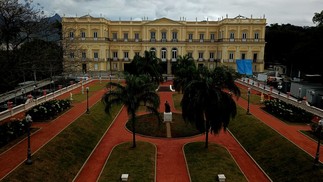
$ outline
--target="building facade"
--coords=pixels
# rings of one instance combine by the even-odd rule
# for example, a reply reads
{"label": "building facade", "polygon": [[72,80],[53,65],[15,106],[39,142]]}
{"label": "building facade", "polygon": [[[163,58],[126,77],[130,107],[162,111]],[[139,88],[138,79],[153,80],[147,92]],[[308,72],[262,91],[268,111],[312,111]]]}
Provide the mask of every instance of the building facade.
{"label": "building facade", "polygon": [[144,51],[153,51],[164,65],[164,74],[171,74],[171,68],[172,62],[176,62],[179,56],[183,56],[187,55],[195,60],[197,66],[205,66],[211,69],[220,65],[225,65],[237,70],[236,60],[243,59],[252,60],[252,68],[253,72],[263,72],[264,68],[264,55],[266,18],[248,18],[240,16],[233,18],[226,18],[216,21],[187,21],[184,18],[177,21],[165,18],[153,20],[144,19],[141,21],[113,21],[102,18],[97,18],[87,15],[82,17],[63,17],[62,22],[64,53],[64,68],[66,72],[73,71],[87,73],[91,72],[96,73],[106,73],[120,71],[124,71],[136,54],[143,56]]}

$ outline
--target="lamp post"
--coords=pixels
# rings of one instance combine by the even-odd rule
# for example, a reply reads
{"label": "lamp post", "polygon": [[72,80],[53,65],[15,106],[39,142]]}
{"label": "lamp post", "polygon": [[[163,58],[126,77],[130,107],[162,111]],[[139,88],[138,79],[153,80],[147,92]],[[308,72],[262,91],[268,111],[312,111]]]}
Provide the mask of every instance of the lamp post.
{"label": "lamp post", "polygon": [[315,131],[316,131],[317,134],[318,142],[316,153],[314,160],[314,162],[313,167],[317,167],[319,164],[320,147],[320,140],[322,133],[321,135],[323,124],[323,119],[320,119],[318,123],[318,125]]}
{"label": "lamp post", "polygon": [[248,100],[247,110],[246,114],[250,114],[250,89],[249,87],[247,92]]}
{"label": "lamp post", "polygon": [[279,96],[282,88],[282,85],[280,84],[277,86],[278,90],[278,94]]}
{"label": "lamp post", "polygon": [[22,99],[25,104],[24,100],[25,102],[24,98],[25,100],[25,89],[23,87],[21,90],[22,95]]}
{"label": "lamp post", "polygon": [[[110,73],[109,79],[110,77],[110,85],[111,83],[112,75]],[[112,89],[112,88],[111,84],[110,87],[110,93]]]}
{"label": "lamp post", "polygon": [[33,94],[36,99],[36,86],[34,84],[33,89]]}
{"label": "lamp post", "polygon": [[89,87],[86,87],[86,91],[87,95],[86,98],[87,96],[87,108],[86,113],[89,114],[90,113],[89,106],[88,93],[89,95]]}
{"label": "lamp post", "polygon": [[27,127],[28,142],[27,151],[27,160],[24,162],[28,165],[32,164],[31,154],[30,141],[30,128],[32,121],[32,117],[28,114],[25,118],[26,122],[28,126]]}

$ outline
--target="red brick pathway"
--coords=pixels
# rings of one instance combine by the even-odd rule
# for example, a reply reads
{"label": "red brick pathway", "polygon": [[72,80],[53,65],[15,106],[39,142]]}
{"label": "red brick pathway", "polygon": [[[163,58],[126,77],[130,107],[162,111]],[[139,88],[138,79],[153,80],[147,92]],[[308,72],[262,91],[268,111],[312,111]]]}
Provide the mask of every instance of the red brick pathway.
{"label": "red brick pathway", "polygon": [[[33,123],[31,127],[40,127],[40,129],[35,133],[31,135],[31,147],[32,153],[36,152],[40,149],[53,138],[62,131],[70,124],[83,114],[86,110],[86,101],[80,103],[74,103],[72,108],[62,115],[51,122],[47,123]],[[8,150],[0,154],[0,180],[26,160],[27,152],[27,138],[26,138]],[[105,90],[100,91],[95,93],[89,98],[89,106],[93,105],[100,99],[102,95]],[[59,99],[65,98],[69,98],[69,92],[60,96]],[[72,91],[73,94],[81,92],[81,88],[77,88]],[[87,87],[95,82],[92,82],[86,85]]]}
{"label": "red brick pathway", "polygon": [[[153,143],[157,146],[157,172],[156,176],[157,182],[189,182],[189,177],[183,153],[183,146],[187,143],[197,141],[204,141],[204,135],[194,137],[179,139],[163,139],[144,137],[137,135],[136,140],[139,141],[145,141]],[[96,181],[111,151],[114,146],[126,141],[132,141],[132,135],[125,129],[125,125],[128,118],[127,113],[124,107],[110,128],[81,170],[75,181],[80,182]],[[218,136],[210,135],[209,141],[212,142],[217,143],[226,147],[235,159],[242,170],[250,182],[254,181],[261,182],[269,181],[268,179],[248,155],[240,146],[229,133],[221,132]],[[160,92],[160,110],[164,110],[164,104],[167,99],[171,106],[171,110],[176,112],[172,101],[172,92]]]}
{"label": "red brick pathway", "polygon": [[[148,138],[137,135],[136,137],[137,141],[145,141],[153,143],[157,146],[157,172],[156,177],[158,182],[188,182],[189,178],[182,150],[184,144],[196,141],[204,141],[204,135],[189,138],[177,139],[166,139]],[[112,149],[116,145],[126,141],[132,141],[132,135],[125,128],[125,123],[128,117],[124,107],[100,142],[76,177],[75,181],[96,181],[100,172]],[[227,148],[236,161],[242,171],[250,182],[269,181],[268,179],[248,155],[233,138],[229,132],[226,133],[222,132],[218,135],[210,135],[209,141],[219,144]],[[73,104],[73,108],[63,115],[47,125],[42,123],[42,128],[31,137],[32,144],[31,146],[33,154],[37,151],[66,127],[85,112],[86,108],[86,102]],[[250,112],[255,116],[290,140],[313,156],[316,149],[316,143],[298,132],[301,129],[308,129],[308,127],[291,126],[284,123],[262,111],[259,106],[251,105]],[[0,180],[4,177],[18,166],[26,160],[26,151],[27,141],[25,140],[0,155]],[[164,110],[164,103],[167,99],[171,106],[173,112],[177,112],[173,106],[172,97],[170,92],[160,92],[161,106],[160,110]],[[101,90],[92,95],[89,99],[90,106],[94,105],[101,97],[105,90]],[[240,98],[236,103],[245,108],[247,107],[247,102]],[[80,92],[80,88],[72,92]],[[34,127],[38,124],[33,123]],[[69,96],[65,94],[65,98]]]}

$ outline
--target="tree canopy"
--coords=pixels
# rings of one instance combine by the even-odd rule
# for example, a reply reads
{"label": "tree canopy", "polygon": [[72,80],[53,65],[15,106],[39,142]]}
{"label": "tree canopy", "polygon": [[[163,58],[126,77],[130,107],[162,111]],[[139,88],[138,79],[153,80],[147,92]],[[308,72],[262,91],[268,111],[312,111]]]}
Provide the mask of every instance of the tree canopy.
{"label": "tree canopy", "polygon": [[272,24],[266,27],[266,32],[265,61],[266,67],[270,64],[282,64],[287,66],[289,71],[287,74],[292,77],[296,76],[298,72],[310,74],[318,74],[323,73],[322,69],[318,65],[323,59],[323,35],[323,26],[317,27],[303,27],[286,24],[280,25],[276,24]]}
{"label": "tree canopy", "polygon": [[36,81],[37,77],[37,73],[41,78],[47,78],[52,76],[52,74],[59,72],[62,61],[62,57],[61,50],[56,42],[47,43],[44,41],[40,41],[37,39],[42,39],[48,41],[59,41],[59,24],[61,23],[51,21],[51,19],[44,16],[41,6],[38,4],[34,4],[32,0],[26,0],[22,1],[14,0],[0,0],[0,49],[0,93],[11,90],[16,87],[17,83],[27,81],[24,79],[32,79]]}
{"label": "tree canopy", "polygon": [[319,13],[314,13],[314,15],[312,19],[313,23],[314,23],[318,26],[323,26],[323,10]]}
{"label": "tree canopy", "polygon": [[133,135],[133,147],[136,147],[135,133],[136,133],[135,127],[136,123],[136,113],[140,106],[146,106],[147,110],[155,114],[159,122],[161,121],[158,110],[160,102],[159,96],[155,90],[157,85],[153,82],[150,82],[150,77],[147,75],[141,74],[143,75],[133,75],[127,74],[125,78],[127,84],[124,86],[118,83],[109,82],[106,88],[111,89],[111,85],[114,89],[107,92],[103,95],[102,100],[105,105],[105,110],[108,114],[113,104],[124,104],[127,109],[128,114],[131,122]]}
{"label": "tree canopy", "polygon": [[205,140],[205,147],[208,148],[208,135],[209,131],[212,133],[218,133],[222,128],[225,129],[228,125],[230,120],[235,117],[237,111],[235,102],[230,94],[235,94],[238,98],[240,95],[240,91],[238,87],[234,84],[234,78],[231,73],[227,68],[223,67],[217,67],[213,70],[208,70],[203,67],[198,70],[199,76],[190,81],[185,88],[183,96],[181,103],[182,111],[182,115],[184,120],[195,124],[197,129],[205,132],[206,139]]}
{"label": "tree canopy", "polygon": [[130,66],[127,72],[133,75],[137,75],[137,76],[142,74],[149,75],[152,80],[153,81],[158,84],[159,83],[163,80],[162,73],[162,68],[160,64],[158,63],[160,62],[158,58],[153,53],[149,51],[145,51],[143,57],[136,55],[133,60],[130,64]]}

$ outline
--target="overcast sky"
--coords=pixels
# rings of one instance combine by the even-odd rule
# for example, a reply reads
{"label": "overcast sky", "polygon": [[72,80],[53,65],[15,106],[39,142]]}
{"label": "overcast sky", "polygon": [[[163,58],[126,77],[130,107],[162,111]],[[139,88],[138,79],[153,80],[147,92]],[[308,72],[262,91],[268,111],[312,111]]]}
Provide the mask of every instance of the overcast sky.
{"label": "overcast sky", "polygon": [[314,26],[312,19],[315,12],[321,12],[323,9],[323,0],[33,0],[35,4],[38,3],[45,9],[46,15],[52,16],[56,13],[62,16],[82,16],[88,14],[95,17],[99,17],[101,16],[113,20],[130,20],[131,18],[134,20],[141,20],[141,18],[146,17],[151,20],[164,17],[179,21],[180,17],[185,17],[187,21],[204,20],[217,20],[228,15],[229,18],[233,18],[240,15],[250,18],[252,16],[255,18],[259,18],[265,16],[268,25],[275,23],[281,24],[285,24],[289,23],[293,25],[302,26]]}

